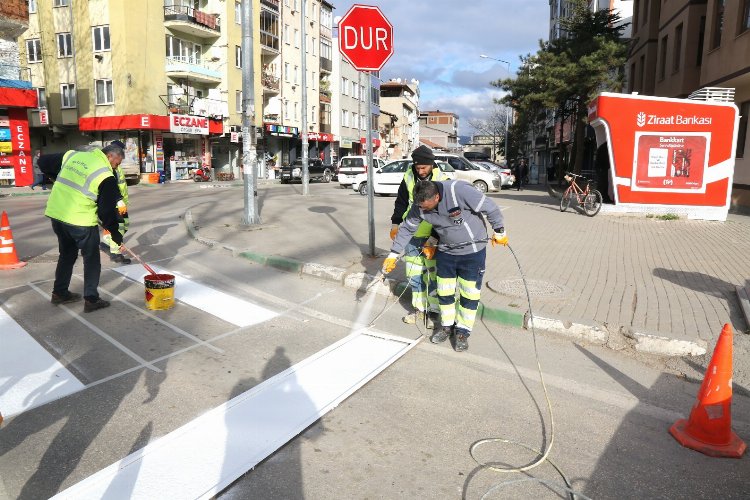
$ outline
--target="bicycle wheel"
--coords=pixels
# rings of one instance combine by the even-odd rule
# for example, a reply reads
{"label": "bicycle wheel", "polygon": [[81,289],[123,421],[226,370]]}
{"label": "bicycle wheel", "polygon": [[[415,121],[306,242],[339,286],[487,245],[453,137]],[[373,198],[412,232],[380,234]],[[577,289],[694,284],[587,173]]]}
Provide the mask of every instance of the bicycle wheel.
{"label": "bicycle wheel", "polygon": [[571,191],[567,191],[563,193],[563,194],[560,201],[560,210],[561,212],[565,212],[569,206],[572,195]]}
{"label": "bicycle wheel", "polygon": [[602,197],[601,193],[597,190],[591,190],[586,196],[584,200],[583,207],[584,212],[587,216],[592,217],[596,215],[600,211],[602,204]]}

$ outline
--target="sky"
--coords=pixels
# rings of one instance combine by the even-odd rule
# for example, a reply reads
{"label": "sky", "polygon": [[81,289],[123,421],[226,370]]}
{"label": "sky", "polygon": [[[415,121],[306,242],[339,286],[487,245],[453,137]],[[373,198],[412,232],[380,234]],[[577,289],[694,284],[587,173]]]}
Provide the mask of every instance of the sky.
{"label": "sky", "polygon": [[354,3],[377,5],[394,27],[394,54],[381,71],[381,79],[401,78],[408,81],[414,78],[420,81],[420,111],[438,110],[459,114],[459,135],[471,135],[473,131],[469,124],[470,119],[483,119],[492,109],[492,98],[502,96],[502,91],[490,85],[491,81],[509,77],[508,65],[490,59],[480,58],[480,54],[510,62],[511,71],[514,75],[520,65],[519,56],[537,52],[540,39],[546,39],[549,28],[549,2],[541,0],[414,0],[347,1],[330,0],[334,7],[334,19],[345,14]]}

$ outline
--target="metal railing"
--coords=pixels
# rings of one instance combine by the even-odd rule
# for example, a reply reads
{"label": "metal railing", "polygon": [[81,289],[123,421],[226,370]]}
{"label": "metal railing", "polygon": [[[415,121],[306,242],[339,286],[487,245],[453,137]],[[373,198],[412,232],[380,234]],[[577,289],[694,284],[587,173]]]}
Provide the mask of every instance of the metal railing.
{"label": "metal railing", "polygon": [[186,20],[215,31],[220,31],[220,21],[218,16],[214,14],[209,14],[194,8],[185,6],[164,6],[164,14],[165,20]]}
{"label": "metal railing", "polygon": [[263,73],[261,78],[263,87],[269,89],[279,91],[280,87],[280,78],[267,73]]}

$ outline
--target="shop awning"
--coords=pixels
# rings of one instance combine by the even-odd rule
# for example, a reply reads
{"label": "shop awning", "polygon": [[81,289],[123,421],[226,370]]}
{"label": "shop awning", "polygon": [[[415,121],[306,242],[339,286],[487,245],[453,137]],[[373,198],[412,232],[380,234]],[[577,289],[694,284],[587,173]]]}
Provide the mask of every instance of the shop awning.
{"label": "shop awning", "polygon": [[[138,114],[136,115],[126,115],[82,118],[79,119],[79,130],[84,131],[131,130],[153,130],[170,131],[170,117],[162,115]],[[209,118],[209,134],[224,134],[222,121]]]}

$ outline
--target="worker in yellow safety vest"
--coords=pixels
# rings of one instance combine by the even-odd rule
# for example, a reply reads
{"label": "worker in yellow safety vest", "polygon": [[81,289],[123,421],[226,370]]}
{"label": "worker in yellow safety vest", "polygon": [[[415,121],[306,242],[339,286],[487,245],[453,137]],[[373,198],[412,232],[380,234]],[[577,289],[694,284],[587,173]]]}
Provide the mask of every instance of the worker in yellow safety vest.
{"label": "worker in yellow safety vest", "polygon": [[[129,219],[128,212],[129,200],[127,183],[122,169],[119,165],[113,172],[117,180],[120,197],[117,203],[119,230],[123,238],[129,227]],[[104,228],[102,238],[101,249],[109,254],[111,261],[117,262],[123,264],[130,264],[131,260],[123,255],[120,250],[120,246],[112,240],[111,233]],[[125,144],[118,140],[114,140],[111,144],[118,146],[125,151]]]}
{"label": "worker in yellow safety vest", "polygon": [[113,170],[117,168],[124,158],[124,150],[116,145],[109,145],[101,150],[83,151],[69,151],[63,154],[42,155],[39,159],[40,170],[51,178],[56,179],[47,203],[45,215],[51,219],[53,231],[57,234],[59,253],[51,299],[52,304],[67,304],[81,299],[81,294],[69,291],[73,268],[79,252],[83,258],[84,276],[83,294],[85,313],[110,306],[109,302],[99,298],[98,287],[101,270],[99,247],[99,224],[109,231],[115,244],[122,245],[122,238],[118,226],[116,205],[120,195]]}
{"label": "worker in yellow safety vest", "polygon": [[[413,311],[401,318],[406,324],[413,324],[423,321],[428,329],[434,328],[434,321],[430,314],[439,312],[436,290],[435,262],[434,255],[436,247],[434,238],[430,240],[432,225],[422,221],[404,251],[404,257],[406,276],[411,289]],[[430,180],[435,181],[448,180],[447,176],[436,166],[434,152],[423,144],[412,152],[413,165],[406,172],[399,188],[391,219],[392,225],[390,236],[394,239],[399,227],[411,208],[414,198],[414,188],[419,181]]]}

